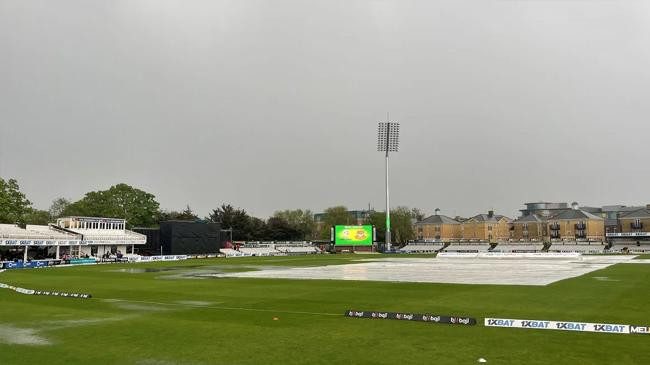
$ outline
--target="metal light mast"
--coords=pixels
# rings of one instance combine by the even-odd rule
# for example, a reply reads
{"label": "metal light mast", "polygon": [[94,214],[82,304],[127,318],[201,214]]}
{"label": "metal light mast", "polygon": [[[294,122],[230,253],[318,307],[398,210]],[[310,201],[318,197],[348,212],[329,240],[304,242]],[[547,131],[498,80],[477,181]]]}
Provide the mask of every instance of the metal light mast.
{"label": "metal light mast", "polygon": [[391,239],[390,216],[389,184],[389,152],[398,152],[399,142],[399,123],[386,121],[378,123],[378,141],[377,150],[381,152],[385,152],[385,159],[386,163],[385,176],[386,198],[386,223],[385,246],[385,250],[388,251],[391,249]]}

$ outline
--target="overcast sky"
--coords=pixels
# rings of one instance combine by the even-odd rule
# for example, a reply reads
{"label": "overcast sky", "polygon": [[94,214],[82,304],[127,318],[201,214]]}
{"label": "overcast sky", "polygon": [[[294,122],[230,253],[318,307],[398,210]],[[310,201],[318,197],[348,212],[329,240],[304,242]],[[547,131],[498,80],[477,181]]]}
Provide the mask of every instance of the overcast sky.
{"label": "overcast sky", "polygon": [[376,123],[390,117],[401,124],[401,150],[391,157],[391,204],[418,207],[430,214],[438,206],[443,214],[468,216],[492,209],[512,217],[525,201],[577,201],[584,205],[649,203],[650,65],[650,1],[501,0],[452,1],[295,1],[43,0],[0,0],[0,177],[16,179],[37,208],[47,209],[54,198],[61,196],[76,200],[88,192],[124,182],[155,194],[163,209],[182,209],[187,203],[201,216],[225,201],[263,218],[280,209],[305,208],[317,211],[340,203],[352,209],[384,208],[384,158],[376,149]]}

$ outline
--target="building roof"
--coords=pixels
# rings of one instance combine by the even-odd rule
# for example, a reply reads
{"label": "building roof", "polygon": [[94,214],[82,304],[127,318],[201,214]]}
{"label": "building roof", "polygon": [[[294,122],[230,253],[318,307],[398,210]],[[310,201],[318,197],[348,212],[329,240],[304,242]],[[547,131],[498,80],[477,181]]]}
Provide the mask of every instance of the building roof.
{"label": "building roof", "polygon": [[514,223],[525,223],[532,222],[539,223],[544,222],[544,220],[536,215],[532,214],[525,216],[519,218],[514,221]]}
{"label": "building roof", "polygon": [[646,208],[645,206],[634,206],[614,205],[610,205],[606,206],[603,206],[602,209],[603,212],[630,212],[639,210],[643,209],[647,209]]}
{"label": "building roof", "polygon": [[432,215],[416,223],[417,224],[459,224],[461,223],[457,221],[452,218],[449,217],[444,215]]}
{"label": "building roof", "polygon": [[594,214],[598,213],[602,213],[602,208],[598,207],[593,207],[583,206],[585,207],[580,207],[580,210],[584,211],[588,213]]}
{"label": "building roof", "polygon": [[504,218],[508,221],[512,221],[511,219],[505,216],[501,215],[496,215],[496,214],[491,216],[488,214],[479,214],[475,216],[467,220],[470,220],[472,219],[477,221],[478,222],[496,222]]}
{"label": "building roof", "polygon": [[625,219],[646,218],[650,218],[650,211],[644,208],[633,211],[623,214],[618,218]]}
{"label": "building roof", "polygon": [[550,219],[557,220],[565,220],[586,219],[599,220],[603,220],[603,218],[590,213],[581,209],[572,209],[565,211],[561,212],[551,217]]}

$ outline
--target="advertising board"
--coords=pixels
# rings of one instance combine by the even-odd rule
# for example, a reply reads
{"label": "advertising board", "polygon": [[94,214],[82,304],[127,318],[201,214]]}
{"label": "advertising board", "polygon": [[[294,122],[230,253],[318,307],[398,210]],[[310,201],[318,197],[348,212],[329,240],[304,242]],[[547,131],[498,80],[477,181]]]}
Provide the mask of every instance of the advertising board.
{"label": "advertising board", "polygon": [[382,319],[391,320],[395,320],[423,322],[438,324],[467,325],[473,326],[477,323],[475,318],[459,316],[455,316],[431,314],[424,314],[400,312],[361,311],[355,310],[346,310],[343,316],[354,318]]}
{"label": "advertising board", "polygon": [[575,322],[568,322],[556,321],[516,319],[490,318],[485,318],[484,325],[487,327],[499,327],[520,328],[569,331],[584,332],[612,333],[617,334],[630,334],[630,325],[599,323]]}

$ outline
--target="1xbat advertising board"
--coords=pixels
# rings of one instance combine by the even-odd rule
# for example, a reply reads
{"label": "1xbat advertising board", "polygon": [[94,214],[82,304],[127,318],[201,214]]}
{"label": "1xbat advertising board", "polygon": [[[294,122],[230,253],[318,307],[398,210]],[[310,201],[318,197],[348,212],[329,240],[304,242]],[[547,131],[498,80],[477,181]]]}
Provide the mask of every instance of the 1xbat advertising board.
{"label": "1xbat advertising board", "polygon": [[338,225],[334,227],[334,241],[335,245],[346,246],[371,246],[373,243],[373,225],[368,225],[350,226],[348,225]]}
{"label": "1xbat advertising board", "polygon": [[574,322],[551,321],[541,320],[503,319],[504,318],[485,318],[484,325],[488,327],[499,327],[522,328],[534,329],[557,330],[567,331],[588,332],[623,334],[630,334],[630,325],[598,323]]}

